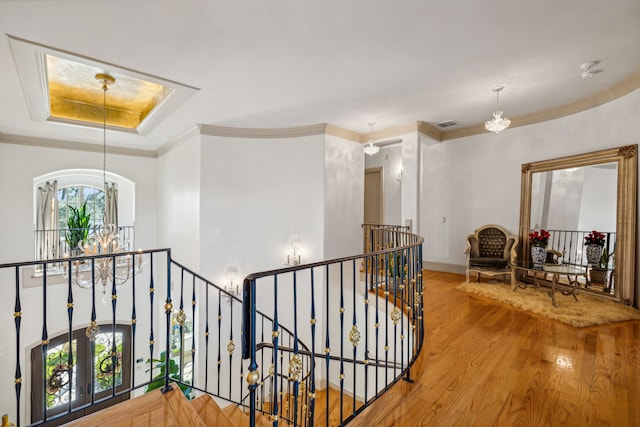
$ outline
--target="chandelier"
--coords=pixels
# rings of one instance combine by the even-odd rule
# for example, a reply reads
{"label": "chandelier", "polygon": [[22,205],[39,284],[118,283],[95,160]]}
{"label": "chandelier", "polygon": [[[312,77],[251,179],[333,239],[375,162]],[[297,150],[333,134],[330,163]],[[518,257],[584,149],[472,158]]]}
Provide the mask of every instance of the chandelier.
{"label": "chandelier", "polygon": [[369,122],[370,129],[368,142],[367,143],[364,148],[364,149],[365,154],[372,156],[377,153],[379,152],[380,148],[376,145],[374,145],[371,138],[372,136],[373,127],[375,124],[375,122]]}
{"label": "chandelier", "polygon": [[[91,289],[94,284],[102,286],[103,304],[106,304],[106,296],[108,289],[114,285],[118,287],[126,282],[133,276],[141,272],[143,264],[141,255],[136,259],[136,255],[116,255],[127,251],[129,245],[127,241],[123,241],[119,235],[118,228],[115,224],[105,224],[94,228],[93,232],[85,241],[78,244],[83,256],[109,255],[90,259],[79,259],[71,263],[71,268],[65,263],[65,277],[71,277],[73,284],[85,289]],[[106,123],[107,112],[106,95],[109,85],[115,83],[115,78],[107,74],[99,74],[94,77],[102,85],[103,95],[103,171],[104,193],[106,198],[108,187],[106,177]]]}
{"label": "chandelier", "polygon": [[504,130],[510,126],[511,121],[507,117],[502,117],[503,113],[499,108],[499,95],[500,91],[505,87],[502,86],[496,86],[493,90],[496,94],[496,109],[493,113],[493,118],[490,120],[485,122],[485,129],[488,131],[495,132],[496,134]]}

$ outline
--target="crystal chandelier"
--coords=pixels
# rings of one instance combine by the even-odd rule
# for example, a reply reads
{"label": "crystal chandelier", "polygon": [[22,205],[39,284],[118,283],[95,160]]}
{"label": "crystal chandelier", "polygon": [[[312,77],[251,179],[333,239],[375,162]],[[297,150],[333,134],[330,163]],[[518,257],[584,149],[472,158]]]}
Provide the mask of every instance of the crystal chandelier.
{"label": "crystal chandelier", "polygon": [[497,101],[496,102],[496,109],[493,113],[493,118],[490,120],[485,122],[485,129],[488,131],[495,132],[496,134],[504,130],[510,126],[511,121],[507,117],[502,117],[503,113],[499,108],[499,95],[500,91],[505,87],[499,86],[492,89],[496,94]]}
{"label": "crystal chandelier", "polygon": [[[97,257],[90,260],[76,260],[71,263],[71,269],[65,262],[65,277],[71,277],[73,283],[82,288],[91,289],[94,283],[102,287],[103,303],[106,303],[106,296],[108,289],[114,285],[118,287],[126,282],[133,276],[141,272],[143,264],[141,254],[137,258],[133,255],[116,255],[127,251],[128,243],[120,238],[118,228],[115,224],[104,224],[95,228],[92,234],[87,238],[86,242],[81,242],[77,245],[82,251],[82,256],[111,255],[103,257]],[[106,74],[97,74],[95,77],[102,86],[103,94],[103,171],[104,193],[106,197],[108,186],[106,178],[106,118],[107,114],[106,95],[109,85],[115,83],[115,78]]]}
{"label": "crystal chandelier", "polygon": [[364,148],[365,155],[366,154],[367,154],[371,156],[379,152],[380,148],[376,145],[374,145],[371,139],[373,128],[375,124],[375,122],[369,122],[370,129],[368,142],[367,143]]}

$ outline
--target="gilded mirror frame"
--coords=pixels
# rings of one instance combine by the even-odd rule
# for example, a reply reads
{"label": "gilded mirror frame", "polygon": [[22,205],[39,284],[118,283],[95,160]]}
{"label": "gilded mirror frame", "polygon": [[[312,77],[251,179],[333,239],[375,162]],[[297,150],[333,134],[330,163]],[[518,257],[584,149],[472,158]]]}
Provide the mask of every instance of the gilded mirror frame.
{"label": "gilded mirror frame", "polygon": [[527,259],[530,249],[528,235],[530,231],[532,178],[534,173],[614,162],[617,163],[617,178],[616,245],[616,268],[614,274],[615,286],[613,298],[631,306],[634,301],[636,261],[636,225],[638,148],[637,144],[625,146],[537,162],[522,164],[521,189],[520,224],[519,236],[521,244],[518,256],[522,259]]}

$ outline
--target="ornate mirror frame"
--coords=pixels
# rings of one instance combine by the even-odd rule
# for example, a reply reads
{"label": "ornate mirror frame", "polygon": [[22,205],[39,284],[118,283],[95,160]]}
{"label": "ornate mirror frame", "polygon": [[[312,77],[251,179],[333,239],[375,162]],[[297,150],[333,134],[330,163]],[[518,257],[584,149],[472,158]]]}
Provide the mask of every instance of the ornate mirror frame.
{"label": "ornate mirror frame", "polygon": [[518,256],[522,259],[527,259],[530,249],[528,235],[530,231],[532,178],[534,173],[614,162],[617,162],[617,196],[616,229],[617,237],[614,279],[616,284],[613,297],[619,301],[629,305],[633,304],[635,287],[636,255],[636,225],[638,149],[638,145],[629,145],[620,147],[554,159],[522,164],[520,222],[520,250]]}

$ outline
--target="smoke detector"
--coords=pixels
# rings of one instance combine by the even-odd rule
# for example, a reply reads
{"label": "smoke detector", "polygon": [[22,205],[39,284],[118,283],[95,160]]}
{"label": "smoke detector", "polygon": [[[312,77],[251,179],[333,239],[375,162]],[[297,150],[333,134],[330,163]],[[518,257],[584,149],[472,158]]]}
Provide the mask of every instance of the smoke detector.
{"label": "smoke detector", "polygon": [[599,60],[594,60],[592,61],[586,62],[580,65],[580,70],[583,71],[579,74],[584,80],[584,78],[588,78],[593,76],[604,71],[603,69],[594,69],[595,66],[601,63],[601,61]]}

